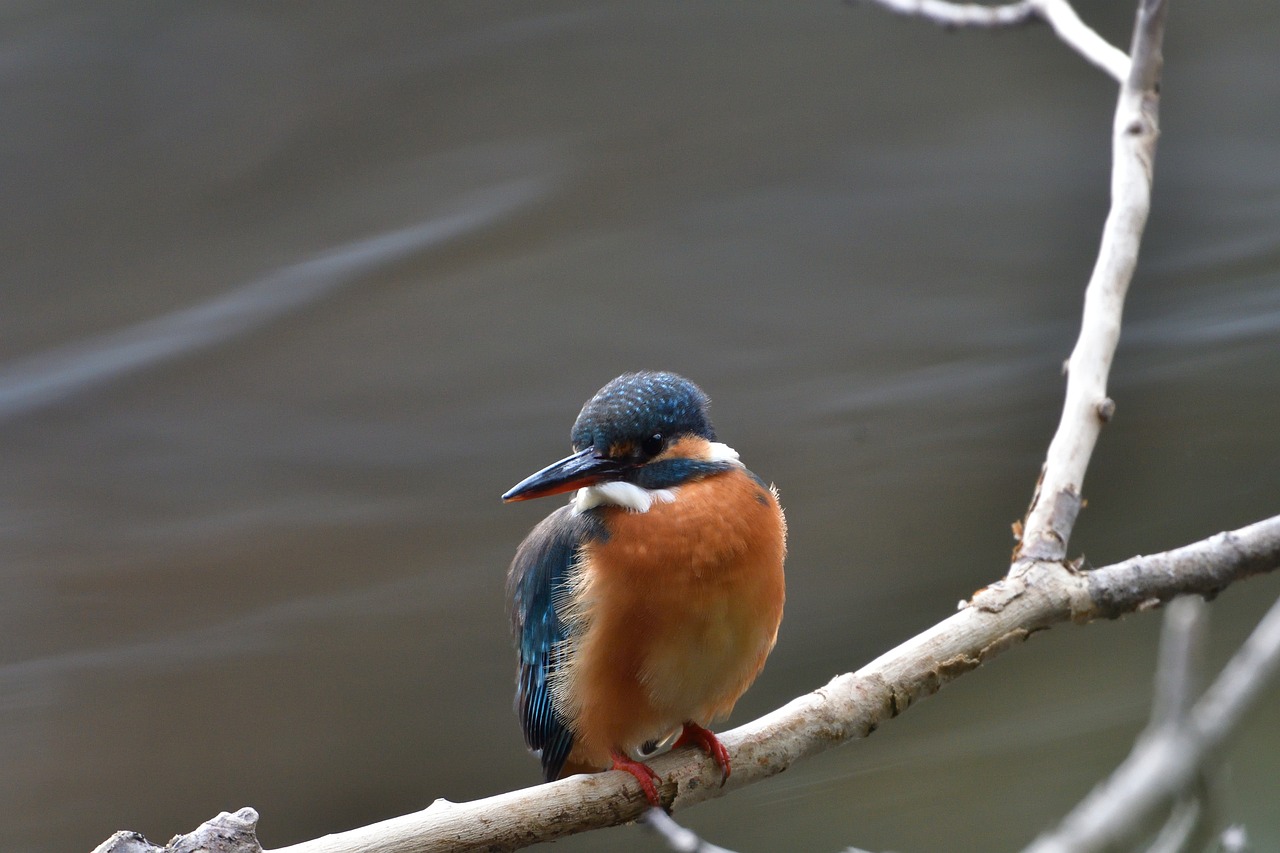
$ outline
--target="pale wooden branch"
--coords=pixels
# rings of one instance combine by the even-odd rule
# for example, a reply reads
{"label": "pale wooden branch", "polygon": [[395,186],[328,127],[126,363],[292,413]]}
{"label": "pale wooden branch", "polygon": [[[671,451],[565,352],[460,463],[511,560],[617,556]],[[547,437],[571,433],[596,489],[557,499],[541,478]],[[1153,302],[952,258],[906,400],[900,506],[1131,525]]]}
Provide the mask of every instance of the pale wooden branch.
{"label": "pale wooden branch", "polygon": [[1104,227],[1099,253],[1085,293],[1084,314],[1077,343],[1067,363],[1067,395],[1059,425],[1052,440],[1021,533],[1015,564],[1027,560],[1061,560],[1066,557],[1068,541],[1082,502],[1084,476],[1102,426],[1111,419],[1116,406],[1107,395],[1107,378],[1119,338],[1124,300],[1136,266],[1141,239],[1149,211],[1154,160],[1158,135],[1159,84],[1163,63],[1161,49],[1167,5],[1165,0],[1140,0],[1131,51],[1132,65],[1122,84],[1113,123],[1111,205]]}
{"label": "pale wooden branch", "polygon": [[233,814],[225,812],[202,824],[190,834],[176,836],[162,847],[153,844],[137,832],[118,832],[94,849],[93,853],[263,853],[256,837],[257,812],[251,808],[243,808]]}
{"label": "pale wooden branch", "polygon": [[1208,608],[1205,599],[1197,596],[1184,596],[1172,601],[1165,610],[1157,663],[1150,726],[1155,727],[1180,723],[1197,694],[1201,669],[1200,664],[1207,632]]}
{"label": "pale wooden branch", "polygon": [[661,838],[668,848],[679,853],[734,853],[729,850],[707,842],[691,830],[679,824],[669,815],[660,809],[650,807],[641,820],[647,827]]}
{"label": "pale wooden branch", "polygon": [[1083,480],[1102,426],[1114,416],[1115,404],[1107,395],[1107,380],[1120,333],[1124,300],[1134,272],[1149,210],[1158,127],[1159,83],[1163,63],[1161,49],[1167,4],[1164,0],[1140,0],[1130,57],[1110,45],[1081,22],[1067,0],[1030,0],[1003,6],[979,6],[935,0],[873,0],[896,12],[918,15],[949,26],[1009,26],[1037,18],[1049,21],[1063,40],[1122,83],[1113,122],[1111,201],[1095,266],[1086,289],[1080,336],[1066,365],[1067,383],[1064,407],[1024,521],[1019,526],[1019,545],[1012,570],[1017,571],[1028,561],[1065,559],[1070,535],[1083,502]]}
{"label": "pale wooden branch", "polygon": [[[1209,615],[1205,598],[1193,595],[1176,598],[1166,607],[1158,656],[1151,718],[1147,728],[1157,731],[1165,727],[1182,725],[1199,691]],[[1209,843],[1216,815],[1217,790],[1209,767],[1202,767],[1195,779],[1173,804],[1167,819],[1144,853],[1183,853],[1194,850],[1204,850]]]}
{"label": "pale wooden branch", "polygon": [[[870,733],[917,701],[1035,633],[1066,621],[1083,622],[1146,610],[1184,594],[1214,595],[1235,581],[1280,568],[1280,515],[1167,552],[1134,558],[1083,574],[1055,563],[1036,563],[1027,571],[980,590],[960,611],[854,672],[838,676],[824,686],[719,737],[730,752],[733,773],[722,789],[719,770],[695,749],[683,749],[654,758],[650,763],[663,779],[659,794],[674,811],[779,774],[797,761]],[[506,850],[639,819],[648,804],[631,775],[614,772],[578,776],[466,803],[438,800],[422,811],[275,850],[270,853],[425,853],[429,851]],[[1207,730],[1234,723],[1255,694],[1237,684],[1239,667],[1258,669],[1254,651],[1238,666],[1235,660],[1193,712]],[[153,846],[108,846],[146,841],[132,833],[118,833],[94,853],[157,853]],[[225,847],[227,853],[259,853],[257,846]],[[252,808],[232,816],[257,821]],[[1211,736],[1203,741],[1206,751],[1214,742]]]}
{"label": "pale wooden branch", "polygon": [[[1208,605],[1203,597],[1191,595],[1176,598],[1166,606],[1158,656],[1152,710],[1148,731],[1159,731],[1166,728],[1182,725],[1198,693],[1202,658],[1208,623]],[[1173,804],[1167,819],[1152,842],[1146,847],[1146,853],[1177,853],[1206,848],[1211,830],[1213,790],[1205,767]],[[1146,816],[1126,813],[1125,817],[1132,819],[1133,835],[1140,830]]]}
{"label": "pale wooden branch", "polygon": [[1278,599],[1212,685],[1182,719],[1156,724],[1143,735],[1127,758],[1108,779],[1093,790],[1062,822],[1057,830],[1038,839],[1025,853],[1087,853],[1109,849],[1194,783],[1205,762],[1217,753],[1266,685],[1280,670],[1280,603]]}
{"label": "pale wooden branch", "polygon": [[1193,850],[1206,848],[1202,842],[1197,848],[1190,846],[1199,840],[1203,826],[1206,822],[1205,809],[1198,797],[1187,797],[1175,803],[1169,818],[1156,837],[1143,853],[1188,853]]}
{"label": "pale wooden branch", "polygon": [[[1213,595],[1237,579],[1280,568],[1280,516],[1171,551],[1132,559],[1083,574],[1053,563],[1037,563],[1028,571],[979,591],[961,611],[856,671],[841,676],[765,716],[719,736],[730,752],[733,772],[724,788],[719,785],[719,772],[698,750],[683,749],[654,758],[649,764],[661,775],[660,796],[674,809],[681,809],[776,775],[799,760],[868,734],[915,702],[1038,631],[1069,621],[1081,622],[1144,610],[1183,594]],[[466,803],[437,802],[423,811],[272,851],[276,853],[414,853],[449,850],[509,850],[587,830],[636,820],[647,806],[635,780],[624,772],[584,775]]]}
{"label": "pale wooden branch", "polygon": [[1059,38],[1083,57],[1120,83],[1129,77],[1130,59],[1123,51],[1112,45],[1081,20],[1068,0],[1028,0],[1000,5],[989,5],[950,2],[946,0],[868,0],[895,13],[924,18],[946,28],[971,28],[992,29],[1025,25],[1039,20],[1049,24]]}

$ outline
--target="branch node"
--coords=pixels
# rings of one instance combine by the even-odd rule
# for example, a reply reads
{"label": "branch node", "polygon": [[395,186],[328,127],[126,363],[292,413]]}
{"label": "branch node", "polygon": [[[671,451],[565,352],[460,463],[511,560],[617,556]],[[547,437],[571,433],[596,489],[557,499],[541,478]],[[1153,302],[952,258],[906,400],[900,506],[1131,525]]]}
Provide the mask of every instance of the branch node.
{"label": "branch node", "polygon": [[[1067,542],[1076,519],[1084,503],[1077,483],[1068,482],[1050,496],[1050,502],[1046,515],[1041,505],[1044,496],[1039,490],[1040,482],[1028,513],[1023,542],[1015,551],[1016,558],[1034,561],[1060,562],[1065,559]],[[1030,523],[1034,513],[1042,513],[1037,525]]]}
{"label": "branch node", "polygon": [[980,589],[971,597],[969,605],[983,612],[992,613],[997,613],[1003,610],[1011,602],[1025,594],[1027,585],[1019,578],[1008,577]]}
{"label": "branch node", "polygon": [[138,832],[118,832],[95,849],[92,853],[195,853],[202,850],[211,853],[262,853],[262,849],[256,837],[256,825],[260,815],[253,809],[246,806],[235,813],[223,812],[202,824],[190,834],[175,836],[162,848],[152,844]]}
{"label": "branch node", "polygon": [[1115,401],[1108,397],[1097,403],[1096,409],[1098,416],[1102,423],[1109,423],[1115,414],[1116,406]]}

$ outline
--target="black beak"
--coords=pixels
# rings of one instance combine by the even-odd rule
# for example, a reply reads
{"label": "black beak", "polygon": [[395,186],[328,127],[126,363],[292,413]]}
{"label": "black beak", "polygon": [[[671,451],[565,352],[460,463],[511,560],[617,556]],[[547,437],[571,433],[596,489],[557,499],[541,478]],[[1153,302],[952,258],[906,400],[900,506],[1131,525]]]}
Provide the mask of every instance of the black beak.
{"label": "black beak", "polygon": [[503,502],[521,501],[561,493],[607,480],[615,479],[624,467],[614,460],[597,456],[594,447],[587,447],[533,474],[502,495]]}

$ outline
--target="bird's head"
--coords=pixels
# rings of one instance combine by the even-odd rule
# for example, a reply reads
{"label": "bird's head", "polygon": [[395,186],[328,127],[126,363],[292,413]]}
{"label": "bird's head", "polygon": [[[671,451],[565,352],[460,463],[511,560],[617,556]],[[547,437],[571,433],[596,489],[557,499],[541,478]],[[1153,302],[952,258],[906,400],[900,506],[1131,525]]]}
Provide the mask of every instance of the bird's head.
{"label": "bird's head", "polygon": [[626,482],[645,489],[664,489],[735,463],[736,453],[718,442],[708,416],[708,398],[694,382],[669,372],[637,372],[621,375],[607,384],[584,405],[570,433],[574,453],[530,476],[502,496],[504,501],[520,501],[610,482]]}

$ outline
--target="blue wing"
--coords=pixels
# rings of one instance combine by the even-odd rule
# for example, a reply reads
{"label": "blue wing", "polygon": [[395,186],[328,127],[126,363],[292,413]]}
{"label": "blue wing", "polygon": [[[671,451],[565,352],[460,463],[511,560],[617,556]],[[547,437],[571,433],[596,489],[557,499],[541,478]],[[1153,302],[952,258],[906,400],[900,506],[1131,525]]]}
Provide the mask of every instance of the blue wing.
{"label": "blue wing", "polygon": [[528,746],[540,754],[545,780],[552,781],[558,777],[573,746],[573,734],[569,724],[557,711],[552,700],[550,680],[571,635],[572,627],[556,609],[574,570],[583,544],[600,535],[594,513],[573,515],[568,505],[550,515],[533,530],[517,550],[508,579],[512,623],[519,655],[516,707]]}

